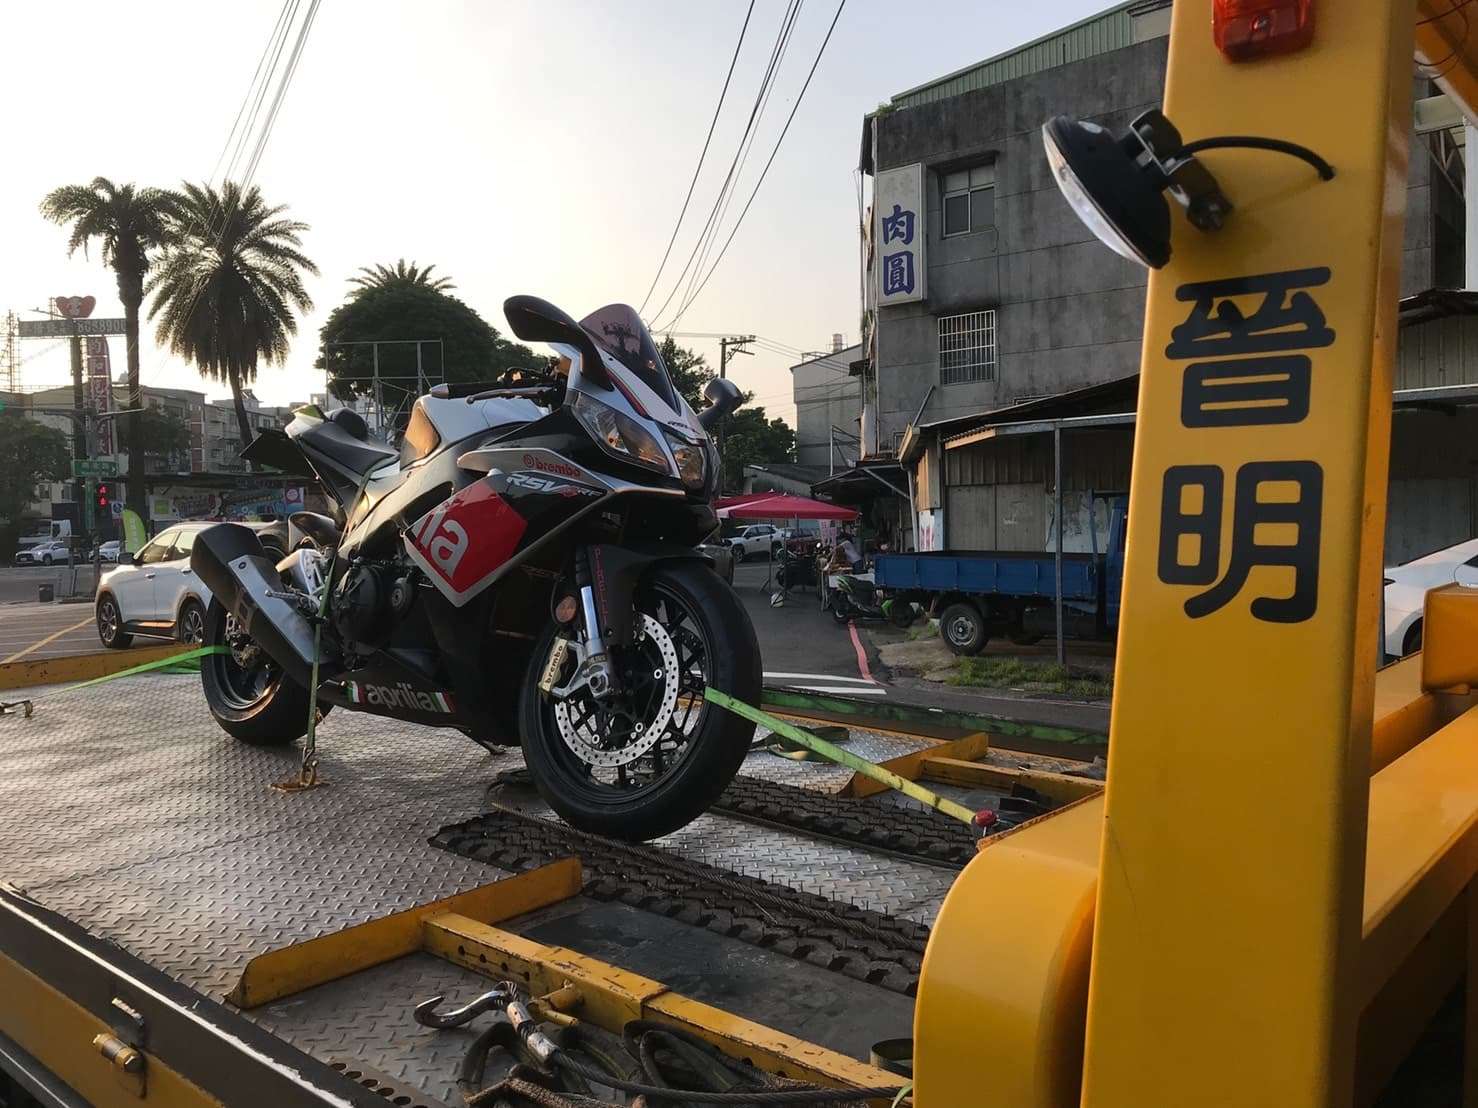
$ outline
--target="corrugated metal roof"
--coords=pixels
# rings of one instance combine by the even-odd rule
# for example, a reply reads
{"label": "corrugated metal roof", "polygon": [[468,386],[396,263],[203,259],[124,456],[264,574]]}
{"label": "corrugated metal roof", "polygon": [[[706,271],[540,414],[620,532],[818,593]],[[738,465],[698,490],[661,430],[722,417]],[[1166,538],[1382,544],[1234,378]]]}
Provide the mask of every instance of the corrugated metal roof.
{"label": "corrugated metal roof", "polygon": [[1129,10],[1143,5],[1143,0],[1128,0],[1120,5],[1016,48],[894,96],[890,102],[893,108],[909,108],[959,95],[1131,45],[1134,41],[1134,21]]}

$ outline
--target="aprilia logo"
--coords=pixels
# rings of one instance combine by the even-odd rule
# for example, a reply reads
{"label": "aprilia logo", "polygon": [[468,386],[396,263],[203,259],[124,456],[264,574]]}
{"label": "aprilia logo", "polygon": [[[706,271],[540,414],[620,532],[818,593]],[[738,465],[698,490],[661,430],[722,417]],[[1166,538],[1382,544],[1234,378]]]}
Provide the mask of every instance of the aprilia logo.
{"label": "aprilia logo", "polygon": [[527,527],[525,520],[510,503],[497,494],[493,479],[484,479],[471,484],[415,522],[404,533],[406,552],[454,604],[460,605],[492,580],[492,576],[516,551]]}
{"label": "aprilia logo", "polygon": [[453,577],[469,545],[468,536],[464,527],[455,520],[446,518],[451,502],[447,502],[426,516],[413,533],[413,540],[437,566],[449,577]]}
{"label": "aprilia logo", "polygon": [[347,696],[352,703],[385,708],[400,708],[448,714],[455,711],[451,697],[443,693],[430,693],[416,689],[407,681],[394,686],[363,684],[356,682],[345,682],[344,686]]}

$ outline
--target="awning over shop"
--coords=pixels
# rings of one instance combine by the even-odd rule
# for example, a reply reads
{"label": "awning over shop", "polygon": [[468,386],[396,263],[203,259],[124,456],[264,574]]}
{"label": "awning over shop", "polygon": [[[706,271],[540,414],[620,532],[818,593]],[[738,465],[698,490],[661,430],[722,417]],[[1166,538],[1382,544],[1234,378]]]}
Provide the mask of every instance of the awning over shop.
{"label": "awning over shop", "polygon": [[864,461],[815,483],[812,487],[813,494],[822,495],[844,504],[863,504],[882,496],[899,496],[907,499],[907,484],[902,466],[895,461]]}

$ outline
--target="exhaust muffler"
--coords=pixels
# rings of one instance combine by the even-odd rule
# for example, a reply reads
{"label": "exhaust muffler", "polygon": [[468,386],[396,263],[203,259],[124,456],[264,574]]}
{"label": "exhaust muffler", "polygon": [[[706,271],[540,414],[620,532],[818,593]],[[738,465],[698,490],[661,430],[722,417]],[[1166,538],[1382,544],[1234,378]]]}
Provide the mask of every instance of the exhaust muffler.
{"label": "exhaust muffler", "polygon": [[256,534],[250,528],[224,522],[205,529],[198,534],[191,550],[191,568],[249,636],[297,681],[305,687],[311,682],[314,641],[312,625],[291,602],[273,594],[283,590],[279,569],[266,554]]}

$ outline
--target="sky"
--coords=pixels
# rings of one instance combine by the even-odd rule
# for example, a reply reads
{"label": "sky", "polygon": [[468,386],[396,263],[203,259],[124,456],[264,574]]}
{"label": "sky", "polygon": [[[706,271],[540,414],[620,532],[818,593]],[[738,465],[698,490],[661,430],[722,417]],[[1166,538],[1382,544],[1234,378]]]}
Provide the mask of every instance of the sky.
{"label": "sky", "polygon": [[[267,404],[287,404],[323,387],[314,368],[319,329],[359,267],[406,257],[452,278],[458,295],[506,334],[500,304],[513,293],[537,293],[579,317],[612,300],[642,304],[682,205],[745,16],[746,0],[500,0],[324,0],[254,178],[266,198],[311,225],[303,243],[321,271],[307,283],[314,301],[284,366],[262,368],[255,391]],[[40,218],[37,204],[51,188],[95,177],[165,186],[211,178],[283,4],[278,0],[153,0],[137,4],[75,0],[66,5],[0,5],[0,103],[8,106],[0,175],[0,308],[34,320],[51,295],[95,295],[97,317],[122,315],[113,277],[94,255],[65,257],[66,232]],[[714,275],[675,326],[679,332],[749,334],[793,350],[826,350],[834,332],[858,339],[857,158],[863,114],[898,93],[1100,11],[1107,0],[1028,5],[1005,0],[927,0],[906,7],[849,0],[760,192]],[[681,293],[660,318],[651,314],[673,287],[733,158],[780,24],[784,0],[757,0],[692,204],[646,316],[667,326]],[[805,0],[718,244],[722,245],[769,154],[837,8],[834,0]],[[735,362],[731,375],[772,414],[794,421],[789,366],[797,359],[763,347]],[[141,356],[144,384],[226,392],[156,345],[146,318]],[[24,340],[21,384],[26,391],[70,379],[66,350],[45,340]],[[678,338],[718,364],[717,338]],[[123,367],[122,339],[113,339],[114,371]]]}

